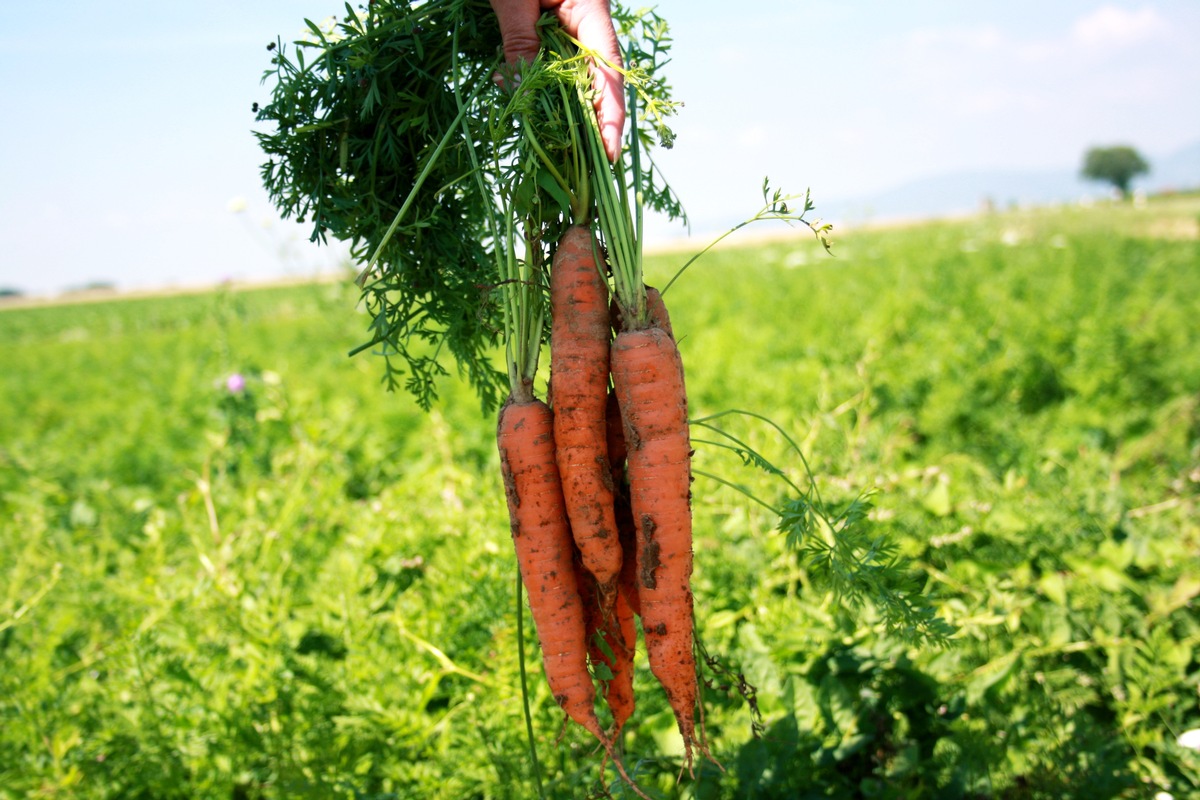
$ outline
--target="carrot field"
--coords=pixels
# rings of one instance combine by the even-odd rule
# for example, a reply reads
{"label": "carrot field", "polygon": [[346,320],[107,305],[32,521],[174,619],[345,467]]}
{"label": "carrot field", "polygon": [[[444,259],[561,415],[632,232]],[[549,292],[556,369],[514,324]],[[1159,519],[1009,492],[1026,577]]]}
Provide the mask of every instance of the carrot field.
{"label": "carrot field", "polygon": [[[692,265],[666,295],[687,373],[694,462],[695,607],[704,729],[713,758],[687,773],[675,717],[642,658],[635,674],[637,705],[618,746],[626,771],[651,798],[1103,798],[1200,797],[1200,755],[1182,735],[1200,725],[1200,198],[1180,196],[1134,206],[1017,210],[974,219],[836,232],[832,258],[811,237],[733,238]],[[386,392],[379,357],[348,354],[369,336],[350,278],[332,283],[0,309],[0,798],[496,798],[632,796],[584,730],[568,726],[545,683],[527,609],[519,616],[516,568],[496,453],[496,414],[451,373],[436,385],[441,399],[427,414],[404,391]],[[647,280],[662,287],[691,253],[650,254]],[[538,767],[534,775],[522,695],[522,647]]]}

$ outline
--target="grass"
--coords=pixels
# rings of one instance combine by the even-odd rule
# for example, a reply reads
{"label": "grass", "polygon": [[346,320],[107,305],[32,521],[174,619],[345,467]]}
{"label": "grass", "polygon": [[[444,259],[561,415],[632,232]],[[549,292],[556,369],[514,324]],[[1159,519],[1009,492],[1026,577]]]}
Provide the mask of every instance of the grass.
{"label": "grass", "polygon": [[[874,504],[861,525],[869,539],[892,547],[905,581],[958,631],[945,647],[916,644],[888,630],[880,607],[838,601],[797,539],[777,531],[778,517],[725,484],[702,476],[696,482],[696,613],[707,655],[704,701],[709,740],[726,771],[707,765],[678,783],[680,751],[672,715],[642,663],[637,677],[638,709],[623,743],[629,768],[652,797],[1132,797],[1200,795],[1200,755],[1175,743],[1182,730],[1199,727],[1200,363],[1200,244],[1194,234],[1200,203],[1186,196],[1132,207],[1032,211],[844,235],[830,260],[809,237],[716,249],[666,295],[688,371],[692,417],[743,407],[776,420],[802,445],[824,502],[835,511],[866,493]],[[0,320],[0,722],[0,797],[343,797],[520,798],[534,796],[517,673],[515,569],[496,464],[493,426],[465,386],[449,380],[432,415],[380,389],[381,366],[369,356],[345,357],[367,327],[345,285],[316,285],[3,311]],[[531,702],[548,797],[600,793],[599,757],[586,735],[567,727],[535,669]],[[696,466],[781,507],[790,499],[786,485],[725,450],[699,445]],[[803,469],[772,430],[743,419],[729,429],[804,485]],[[665,253],[646,263],[652,284],[671,275],[683,257]],[[245,376],[244,391],[228,390],[230,375]],[[607,771],[612,795],[629,796]]]}

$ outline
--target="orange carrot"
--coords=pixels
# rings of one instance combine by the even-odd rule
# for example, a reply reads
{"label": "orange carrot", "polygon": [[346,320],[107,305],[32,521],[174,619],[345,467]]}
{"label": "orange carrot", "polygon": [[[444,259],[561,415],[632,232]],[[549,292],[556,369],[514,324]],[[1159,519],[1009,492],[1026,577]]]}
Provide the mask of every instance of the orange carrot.
{"label": "orange carrot", "polygon": [[[646,295],[647,314],[650,327],[661,327],[673,340],[674,336],[668,313],[660,293],[656,288],[646,285],[644,288]],[[614,297],[610,305],[610,324],[613,330],[619,333],[623,328],[618,300]]]}
{"label": "orange carrot", "polygon": [[637,588],[636,549],[636,533],[629,496],[629,489],[625,474],[627,453],[620,410],[615,391],[609,394],[606,408],[609,458],[614,488],[614,513],[617,525],[619,539],[624,555],[619,582],[620,594],[633,613],[640,617],[641,609]]}
{"label": "orange carrot", "polygon": [[582,597],[589,657],[594,667],[601,665],[607,668],[608,674],[604,681],[605,699],[612,713],[614,725],[610,735],[614,740],[632,713],[634,707],[633,686],[633,664],[636,633],[632,611],[625,600],[623,591],[618,591],[612,613],[605,613],[599,588],[594,578],[578,563],[577,568],[577,579]]}
{"label": "orange carrot", "polygon": [[627,454],[620,408],[615,392],[609,392],[606,401],[605,413],[607,450],[615,496],[620,493],[624,479],[624,473]]}
{"label": "orange carrot", "polygon": [[498,428],[498,444],[512,534],[519,566],[542,651],[544,671],[554,697],[566,713],[610,749],[612,745],[602,730],[594,710],[595,695],[586,661],[587,650],[583,607],[574,572],[574,548],[565,512],[561,484],[555,463],[552,411],[542,401],[516,402],[510,401],[501,409]]}
{"label": "orange carrot", "polygon": [[606,700],[613,714],[614,722],[613,739],[617,736],[633,712],[635,705],[633,690],[634,666],[634,659],[636,647],[636,629],[633,611],[623,587],[619,586],[617,596],[612,639],[616,640],[613,647],[614,663],[610,666],[613,676],[607,687]]}
{"label": "orange carrot", "polygon": [[690,584],[692,569],[692,542],[690,496],[691,469],[686,397],[681,356],[672,338],[660,326],[619,332],[611,349],[611,372],[622,416],[626,444],[630,500],[636,528],[637,589],[651,670],[664,688],[682,734],[689,763],[697,740],[694,714],[697,695],[696,667],[693,650],[693,600]]}
{"label": "orange carrot", "polygon": [[610,339],[607,284],[594,259],[594,237],[588,227],[573,226],[560,239],[551,270],[551,330],[550,351],[554,406],[554,433],[557,446],[557,461],[572,531],[586,569],[596,578],[605,612],[612,611],[622,558],[613,509],[613,490],[606,447],[605,410]]}
{"label": "orange carrot", "polygon": [[660,327],[674,340],[674,334],[666,307],[659,291],[655,288],[647,285],[645,289],[647,301],[647,312],[651,327]]}

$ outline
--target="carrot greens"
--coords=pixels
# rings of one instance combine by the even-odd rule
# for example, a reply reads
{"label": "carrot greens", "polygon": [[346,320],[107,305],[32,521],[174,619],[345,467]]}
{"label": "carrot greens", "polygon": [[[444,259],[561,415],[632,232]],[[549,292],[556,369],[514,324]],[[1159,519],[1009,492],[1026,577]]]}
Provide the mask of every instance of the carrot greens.
{"label": "carrot greens", "polygon": [[505,378],[493,365],[492,354],[499,338],[499,309],[489,296],[496,279],[488,217],[494,200],[470,177],[472,149],[488,159],[496,137],[479,136],[477,122],[498,91],[492,82],[500,40],[498,26],[486,0],[431,0],[418,4],[380,0],[357,10],[349,7],[329,32],[310,22],[311,36],[288,47],[281,41],[272,46],[271,66],[263,77],[272,87],[271,99],[258,112],[258,121],[271,126],[255,133],[268,160],[262,167],[263,184],[283,217],[312,224],[311,240],[324,243],[331,238],[348,243],[351,259],[368,267],[361,276],[362,304],[370,320],[367,339],[355,352],[370,349],[382,357],[388,389],[404,386],[426,410],[438,399],[438,380],[448,375],[451,360],[468,380],[486,408],[497,405]]}
{"label": "carrot greens", "polygon": [[[485,409],[495,407],[507,392],[505,372],[495,368],[494,350],[504,338],[506,317],[522,331],[525,368],[532,367],[539,315],[532,296],[519,303],[495,289],[510,280],[545,285],[542,263],[566,226],[593,220],[596,204],[590,174],[597,168],[586,147],[587,114],[592,112],[587,62],[595,56],[565,34],[550,14],[539,25],[546,48],[512,91],[493,77],[503,72],[498,24],[487,0],[378,0],[358,9],[345,5],[345,14],[327,27],[308,22],[308,36],[288,46],[281,40],[270,45],[271,65],[262,78],[272,89],[271,100],[258,110],[256,138],[267,157],[261,179],[283,217],[310,224],[313,242],[344,241],[359,269],[360,302],[369,319],[365,341],[351,352],[371,351],[382,358],[386,387],[407,389],[425,410],[438,400],[440,383],[455,367],[475,391]],[[652,135],[668,146],[674,137],[664,123],[675,106],[654,71],[665,62],[670,43],[665,23],[651,12],[632,13],[616,6],[613,17],[638,48],[622,72],[643,102],[653,123],[638,134],[647,143]],[[682,208],[656,170],[649,169],[643,190],[650,206],[682,219]],[[497,203],[520,217],[511,231],[497,221]],[[526,259],[518,264],[510,248],[510,235],[525,242]],[[483,181],[474,176],[482,168],[494,175]]]}

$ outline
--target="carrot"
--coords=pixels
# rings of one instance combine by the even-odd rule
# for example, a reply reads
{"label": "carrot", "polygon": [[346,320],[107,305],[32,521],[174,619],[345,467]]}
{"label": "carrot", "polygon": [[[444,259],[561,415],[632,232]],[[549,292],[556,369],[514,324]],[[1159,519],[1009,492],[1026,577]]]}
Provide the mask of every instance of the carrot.
{"label": "carrot", "polygon": [[551,408],[540,401],[514,402],[510,400],[499,413],[498,446],[513,539],[522,578],[541,647],[545,674],[556,701],[567,715],[599,739],[609,750],[612,745],[600,727],[594,708],[595,693],[587,667],[584,613],[574,571],[574,548],[565,512],[561,485],[556,466]]}
{"label": "carrot", "polygon": [[612,166],[606,161],[596,116],[588,116],[585,130],[593,169],[591,175],[599,225],[609,256],[619,329],[610,350],[610,370],[623,422],[632,515],[636,529],[636,585],[649,664],[666,693],[684,742],[687,767],[691,766],[694,746],[708,756],[704,741],[697,739],[695,715],[698,692],[693,642],[692,541],[690,497],[691,453],[682,360],[672,335],[650,318],[643,276],[643,190],[636,86],[631,81],[629,103],[631,180],[626,177],[622,161]]}
{"label": "carrot", "polygon": [[621,493],[624,475],[627,452],[620,409],[616,394],[610,391],[607,396],[605,409],[606,439],[610,470],[615,496]]}
{"label": "carrot", "polygon": [[610,613],[615,601],[617,578],[620,572],[622,556],[613,509],[613,489],[607,453],[605,423],[610,335],[607,284],[594,259],[594,238],[588,227],[576,225],[569,228],[559,241],[551,272],[551,333],[550,350],[554,408],[554,434],[557,445],[557,461],[571,529],[586,569],[596,578],[604,611]]}
{"label": "carrot", "polygon": [[[660,327],[674,340],[674,336],[668,312],[659,291],[655,287],[645,286],[647,314],[650,327]],[[613,330],[618,333],[625,327],[622,323],[619,302],[615,296],[610,305],[610,324]]]}
{"label": "carrot", "polygon": [[611,709],[614,721],[612,736],[614,740],[634,711],[635,704],[633,691],[634,659],[636,647],[636,630],[634,614],[623,586],[619,586],[616,602],[615,619],[612,638],[616,641],[612,649],[614,658],[611,665],[612,677],[607,686],[606,701]]}
{"label": "carrot", "polygon": [[647,306],[647,312],[651,327],[658,327],[662,329],[674,340],[674,334],[666,307],[659,291],[655,287],[645,286]]}
{"label": "carrot", "polygon": [[621,590],[616,596],[614,609],[608,613],[603,609],[601,595],[595,579],[578,562],[576,575],[583,603],[589,657],[594,667],[604,665],[608,673],[604,678],[605,700],[611,711],[614,725],[610,735],[614,740],[632,713],[634,707],[633,686],[633,666],[636,631],[632,612]]}
{"label": "carrot", "polygon": [[627,453],[620,410],[615,392],[610,392],[606,406],[609,457],[614,489],[614,510],[619,539],[624,555],[619,582],[619,601],[622,596],[634,615],[641,616],[641,608],[637,589],[636,550],[636,534],[625,471]]}
{"label": "carrot", "polygon": [[689,763],[697,740],[694,714],[697,697],[696,667],[693,650],[693,598],[690,586],[692,567],[692,542],[690,496],[690,447],[682,361],[674,341],[660,326],[619,332],[611,349],[611,372],[623,420],[632,513],[636,527],[637,588],[650,668],[664,689],[676,717]]}

